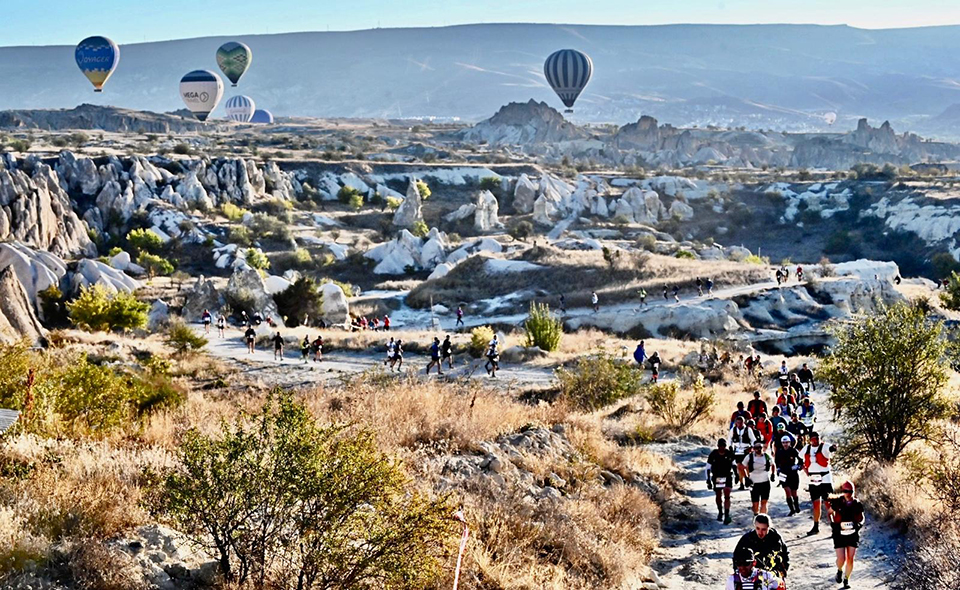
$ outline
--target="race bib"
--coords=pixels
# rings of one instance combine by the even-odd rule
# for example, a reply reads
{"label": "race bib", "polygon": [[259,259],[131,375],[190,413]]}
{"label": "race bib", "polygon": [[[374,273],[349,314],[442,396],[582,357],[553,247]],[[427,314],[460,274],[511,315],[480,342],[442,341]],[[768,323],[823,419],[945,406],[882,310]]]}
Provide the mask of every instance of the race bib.
{"label": "race bib", "polygon": [[739,443],[739,442],[734,445],[737,454],[742,454],[745,452],[749,445],[746,443]]}
{"label": "race bib", "polygon": [[850,535],[856,533],[855,526],[853,522],[841,522],[840,525],[841,530],[841,534],[846,535]]}
{"label": "race bib", "polygon": [[717,477],[713,480],[717,486],[726,486],[728,478],[726,477]]}
{"label": "race bib", "polygon": [[821,485],[823,477],[822,474],[809,474],[809,481],[810,485]]}
{"label": "race bib", "polygon": [[778,476],[779,481],[782,482],[786,482],[788,477],[786,473],[780,472]]}

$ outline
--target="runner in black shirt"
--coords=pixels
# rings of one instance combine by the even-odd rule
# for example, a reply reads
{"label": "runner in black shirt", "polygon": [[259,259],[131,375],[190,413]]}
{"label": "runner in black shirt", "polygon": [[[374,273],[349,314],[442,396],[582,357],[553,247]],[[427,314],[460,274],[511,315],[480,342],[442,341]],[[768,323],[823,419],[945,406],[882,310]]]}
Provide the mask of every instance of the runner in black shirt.
{"label": "runner in black shirt", "polygon": [[733,484],[733,473],[735,458],[733,452],[727,448],[727,443],[725,439],[718,439],[717,449],[713,450],[708,457],[708,474],[715,490],[718,513],[717,521],[722,521],[726,524],[730,524],[731,491]]}

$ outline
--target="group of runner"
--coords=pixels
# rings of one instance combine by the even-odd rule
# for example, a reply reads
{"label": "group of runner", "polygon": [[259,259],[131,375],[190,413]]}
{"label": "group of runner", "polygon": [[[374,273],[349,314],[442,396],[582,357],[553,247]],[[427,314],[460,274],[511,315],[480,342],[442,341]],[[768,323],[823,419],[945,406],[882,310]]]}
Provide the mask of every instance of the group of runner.
{"label": "group of runner", "polygon": [[[791,270],[785,265],[783,265],[776,270],[776,279],[778,286],[789,282],[791,275]],[[802,266],[797,265],[795,273],[795,277],[799,283],[803,281],[804,272]]]}
{"label": "group of runner", "polygon": [[801,474],[805,478],[812,505],[813,526],[806,536],[819,535],[821,517],[826,511],[836,555],[836,581],[848,589],[861,530],[865,522],[863,506],[856,497],[854,483],[848,480],[841,483],[839,494],[834,494],[832,459],[836,446],[826,442],[816,430],[816,408],[808,393],[815,387],[812,371],[806,363],[794,373],[783,363],[777,375],[778,388],[775,401],[769,407],[760,391],[755,391],[747,405],[740,401],[731,416],[729,437],[719,439],[707,459],[707,487],[714,490],[718,513],[717,520],[728,525],[732,523],[730,512],[732,491],[737,484],[739,490],[749,489],[753,515],[753,530],[741,538],[734,552],[734,572],[727,580],[727,590],[784,588],[789,564],[789,552],[783,539],[772,526],[768,504],[772,485],[783,488],[788,518],[802,513],[799,497]]}

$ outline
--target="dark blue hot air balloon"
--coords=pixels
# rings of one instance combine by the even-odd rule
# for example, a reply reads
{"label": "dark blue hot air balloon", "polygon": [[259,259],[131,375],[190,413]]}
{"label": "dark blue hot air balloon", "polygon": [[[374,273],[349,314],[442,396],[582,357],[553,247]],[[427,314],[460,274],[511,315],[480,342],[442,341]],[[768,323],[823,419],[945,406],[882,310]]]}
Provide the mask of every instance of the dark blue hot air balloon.
{"label": "dark blue hot air balloon", "polygon": [[262,109],[256,109],[250,121],[251,123],[272,124],[274,121],[274,117],[270,110]]}
{"label": "dark blue hot air balloon", "polygon": [[588,83],[592,75],[593,67],[592,61],[589,56],[579,51],[571,49],[563,49],[555,52],[546,59],[544,66],[544,74],[548,82],[567,108],[566,113],[573,113],[572,108],[576,100]]}
{"label": "dark blue hot air balloon", "polygon": [[100,36],[93,36],[85,39],[78,44],[75,50],[76,63],[84,75],[88,78],[95,88],[95,92],[101,92],[103,86],[119,64],[120,53],[118,45],[108,38]]}

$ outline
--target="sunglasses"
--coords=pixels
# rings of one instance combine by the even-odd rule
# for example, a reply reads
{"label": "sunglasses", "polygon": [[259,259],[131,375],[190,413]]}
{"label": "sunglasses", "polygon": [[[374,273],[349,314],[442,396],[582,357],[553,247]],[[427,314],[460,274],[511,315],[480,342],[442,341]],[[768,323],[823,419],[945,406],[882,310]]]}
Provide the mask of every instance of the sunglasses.
{"label": "sunglasses", "polygon": [[842,492],[844,494],[852,494],[854,490],[850,489],[843,489]]}

